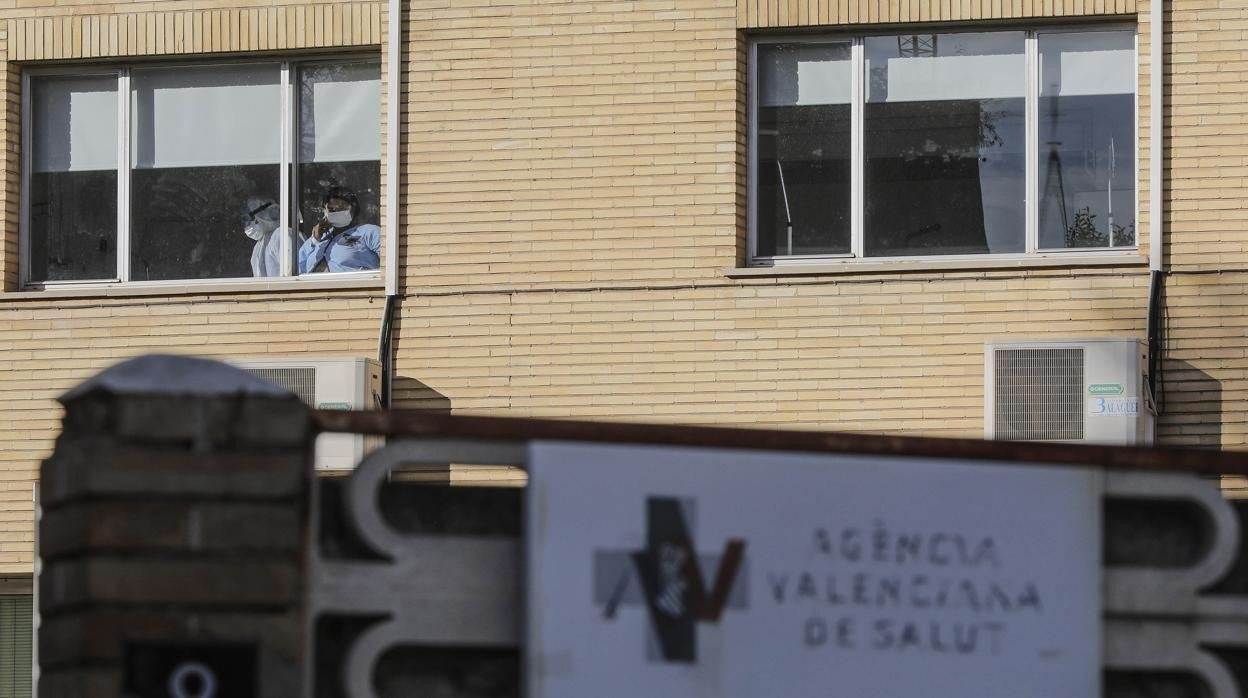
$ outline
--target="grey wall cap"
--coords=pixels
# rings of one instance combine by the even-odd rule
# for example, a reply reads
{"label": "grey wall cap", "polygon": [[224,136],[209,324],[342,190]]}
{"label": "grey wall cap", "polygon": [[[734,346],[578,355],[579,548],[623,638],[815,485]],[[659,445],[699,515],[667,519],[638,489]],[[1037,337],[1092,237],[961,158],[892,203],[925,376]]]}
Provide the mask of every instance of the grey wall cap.
{"label": "grey wall cap", "polygon": [[58,400],[64,405],[96,392],[118,395],[189,395],[211,397],[242,395],[264,397],[298,399],[290,391],[232,366],[216,361],[188,356],[152,354],[127,360],[108,368],[61,395]]}

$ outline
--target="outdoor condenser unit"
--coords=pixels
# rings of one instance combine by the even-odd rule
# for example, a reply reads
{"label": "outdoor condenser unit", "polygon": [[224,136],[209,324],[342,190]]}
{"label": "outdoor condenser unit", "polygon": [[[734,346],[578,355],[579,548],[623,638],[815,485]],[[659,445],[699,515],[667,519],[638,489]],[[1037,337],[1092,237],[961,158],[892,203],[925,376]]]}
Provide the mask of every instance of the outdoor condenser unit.
{"label": "outdoor condenser unit", "polygon": [[[264,358],[260,359],[230,360],[232,364],[256,376],[285,388],[297,395],[311,408],[364,410],[380,408],[381,390],[381,368],[376,360],[364,358]],[[315,443],[315,466],[317,470],[349,470],[354,468],[365,454],[382,445],[383,437],[357,434],[321,434]]]}
{"label": "outdoor condenser unit", "polygon": [[1145,344],[1137,339],[994,341],[985,344],[985,438],[1024,441],[1048,441],[1116,445],[1147,445],[1153,442],[1155,411],[1146,384],[1147,355]]}

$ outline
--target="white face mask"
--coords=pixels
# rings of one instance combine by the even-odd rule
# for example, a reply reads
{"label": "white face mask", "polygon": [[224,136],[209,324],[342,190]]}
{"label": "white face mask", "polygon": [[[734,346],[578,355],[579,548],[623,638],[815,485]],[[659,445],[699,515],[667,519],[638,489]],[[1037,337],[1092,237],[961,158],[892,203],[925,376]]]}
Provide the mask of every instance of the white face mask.
{"label": "white face mask", "polygon": [[244,232],[249,238],[259,241],[267,234],[275,230],[277,226],[277,222],[260,219],[250,221],[245,228]]}
{"label": "white face mask", "polygon": [[336,228],[341,228],[345,227],[351,222],[352,218],[350,209],[340,211],[326,212],[326,219],[330,225]]}

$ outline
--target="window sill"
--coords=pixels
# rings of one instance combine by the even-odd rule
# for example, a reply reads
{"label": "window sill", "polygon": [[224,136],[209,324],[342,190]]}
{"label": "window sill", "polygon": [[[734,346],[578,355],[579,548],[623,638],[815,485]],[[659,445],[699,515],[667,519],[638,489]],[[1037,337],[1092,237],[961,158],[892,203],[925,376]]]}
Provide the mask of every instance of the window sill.
{"label": "window sill", "polygon": [[362,273],[345,273],[335,278],[305,278],[295,277],[277,280],[200,280],[180,282],[142,282],[126,284],[97,284],[53,285],[29,288],[22,291],[4,294],[0,298],[28,300],[54,298],[78,298],[201,295],[228,293],[259,293],[343,289],[378,289],[384,287],[381,275],[374,272]]}
{"label": "window sill", "polygon": [[897,273],[960,270],[1036,268],[1136,266],[1147,265],[1148,259],[1135,251],[1109,253],[1081,254],[1061,253],[971,258],[967,257],[949,258],[895,258],[867,261],[848,259],[843,261],[823,260],[815,262],[782,262],[773,266],[759,266],[725,269],[724,274],[729,278],[743,278],[818,275]]}

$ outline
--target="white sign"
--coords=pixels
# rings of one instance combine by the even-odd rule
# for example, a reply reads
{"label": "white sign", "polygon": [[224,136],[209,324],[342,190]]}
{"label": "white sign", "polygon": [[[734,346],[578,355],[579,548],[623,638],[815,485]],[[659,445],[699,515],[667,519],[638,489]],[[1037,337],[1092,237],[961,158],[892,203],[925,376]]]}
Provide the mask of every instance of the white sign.
{"label": "white sign", "polygon": [[1013,698],[1092,698],[1100,692],[1100,481],[1097,473],[1066,468],[896,458],[539,442],[531,445],[528,520],[528,694],[531,698],[601,698],[646,696],[924,698],[1009,696]]}

